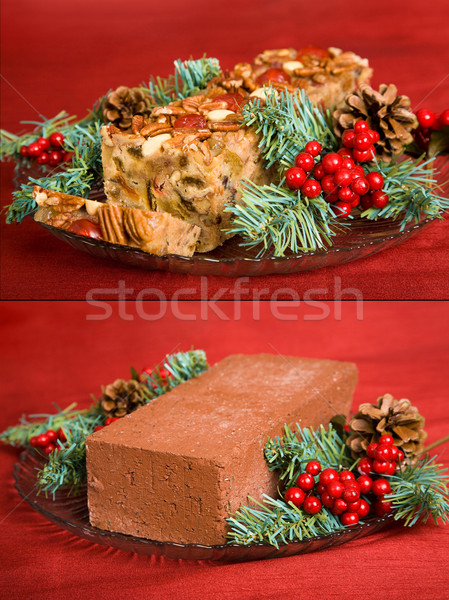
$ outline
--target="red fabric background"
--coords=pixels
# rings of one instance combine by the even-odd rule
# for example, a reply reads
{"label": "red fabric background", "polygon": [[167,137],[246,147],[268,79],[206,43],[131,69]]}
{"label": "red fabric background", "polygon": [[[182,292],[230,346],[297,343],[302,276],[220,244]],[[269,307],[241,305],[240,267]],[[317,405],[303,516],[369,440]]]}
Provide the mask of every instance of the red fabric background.
{"label": "red fabric background", "polygon": [[[244,304],[241,319],[223,321],[209,313],[207,322],[197,303],[182,307],[183,312],[197,316],[195,321],[179,321],[169,311],[164,319],[152,322],[137,318],[135,305],[127,307],[128,320],[119,319],[117,304],[110,319],[105,321],[86,321],[89,311],[83,303],[4,303],[1,328],[3,344],[1,365],[2,399],[0,430],[16,422],[22,413],[50,412],[52,400],[64,405],[78,398],[87,407],[90,392],[100,393],[100,385],[127,375],[129,366],[144,367],[160,361],[166,353],[192,347],[205,349],[212,363],[231,353],[273,352],[356,361],[361,375],[354,399],[354,408],[364,401],[373,402],[377,396],[388,391],[399,397],[408,397],[426,417],[429,443],[442,437],[449,429],[447,382],[448,345],[441,333],[449,328],[449,306],[445,303],[365,303],[363,320],[358,320],[354,304],[344,304],[342,321],[332,317],[321,321],[305,320],[313,312],[308,306],[295,312],[282,309],[283,313],[296,315],[297,321],[278,321],[270,313],[270,304],[263,304],[259,320],[255,323],[252,304]],[[12,469],[18,454],[13,448],[1,447],[0,470],[3,484],[0,499],[1,532],[0,557],[3,575],[0,579],[0,597],[12,599],[41,598],[87,599],[134,598],[236,599],[309,598],[339,599],[408,598],[443,600],[449,588],[449,528],[428,523],[408,530],[399,525],[341,547],[285,559],[229,565],[150,558],[88,543],[58,529],[20,500],[13,486]],[[448,445],[438,448],[442,462],[449,466]],[[217,307],[229,317],[235,317],[233,306],[225,303]]]}
{"label": "red fabric background", "polygon": [[[323,44],[351,49],[369,58],[375,72],[374,83],[395,82],[401,92],[410,95],[414,107],[427,105],[438,111],[448,107],[449,85],[447,66],[449,62],[447,1],[435,0],[429,4],[415,0],[405,3],[377,0],[376,4],[351,0],[311,2],[252,0],[245,2],[200,0],[193,3],[136,0],[129,4],[108,0],[68,2],[17,0],[2,4],[2,75],[9,82],[2,85],[2,128],[16,132],[21,129],[19,120],[36,119],[39,112],[51,117],[62,109],[82,116],[95,99],[119,84],[136,85],[151,73],[168,74],[175,58],[201,55],[218,56],[225,68],[252,57],[264,48]],[[56,240],[29,221],[18,229],[5,226],[2,218],[1,295],[8,299],[82,299],[91,287],[115,287],[120,278],[137,291],[148,287],[159,288],[169,297],[180,287],[198,287],[198,279],[192,276],[140,271],[85,255]],[[251,284],[269,296],[278,288],[289,287],[297,290],[301,297],[307,289],[328,288],[321,296],[333,298],[333,277],[342,276],[342,286],[358,287],[367,299],[447,298],[449,287],[449,222],[433,224],[420,235],[398,247],[358,262],[310,273],[252,279]],[[1,202],[8,205],[11,200],[11,166],[2,166]],[[212,276],[209,281],[210,296],[230,281]]]}

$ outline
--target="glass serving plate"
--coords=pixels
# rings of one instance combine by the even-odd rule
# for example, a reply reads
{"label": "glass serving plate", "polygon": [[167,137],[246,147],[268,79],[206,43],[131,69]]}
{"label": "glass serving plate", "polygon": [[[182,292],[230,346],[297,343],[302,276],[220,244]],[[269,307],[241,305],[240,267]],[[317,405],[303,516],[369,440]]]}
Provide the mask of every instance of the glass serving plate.
{"label": "glass serving plate", "polygon": [[54,499],[43,494],[37,494],[36,485],[36,470],[41,469],[46,459],[34,451],[24,451],[15,465],[14,472],[15,486],[21,496],[25,500],[36,510],[53,523],[77,536],[98,544],[109,546],[122,550],[147,555],[161,556],[172,559],[197,560],[208,560],[228,562],[237,562],[284,557],[312,552],[339,545],[376,532],[393,522],[393,518],[372,518],[355,527],[329,535],[318,536],[312,539],[282,544],[278,548],[262,544],[254,544],[247,546],[231,544],[213,546],[176,544],[172,542],[162,542],[101,530],[89,525],[86,488],[82,488],[78,495],[69,495],[63,492],[58,492]]}
{"label": "glass serving plate", "polygon": [[[296,254],[291,253],[283,257],[275,257],[270,250],[261,258],[257,258],[260,249],[247,249],[239,245],[240,237],[235,237],[227,241],[221,246],[206,254],[196,254],[192,257],[182,257],[177,255],[155,256],[134,248],[92,239],[65,231],[45,224],[39,223],[48,232],[77,249],[98,257],[116,261],[146,270],[156,270],[197,275],[216,275],[236,277],[243,276],[259,276],[271,274],[285,274],[312,270],[341,264],[366,257],[406,241],[429,224],[433,219],[424,219],[417,223],[411,222],[401,231],[401,220],[382,219],[377,221],[370,221],[356,217],[344,222],[346,228],[333,237],[333,245],[328,249]],[[438,180],[439,194],[446,196],[449,192],[449,161],[444,158],[438,160],[439,175]],[[16,184],[27,181],[29,176],[39,176],[28,169],[22,169],[17,172]],[[90,198],[100,200],[104,197],[103,190],[92,190]]]}

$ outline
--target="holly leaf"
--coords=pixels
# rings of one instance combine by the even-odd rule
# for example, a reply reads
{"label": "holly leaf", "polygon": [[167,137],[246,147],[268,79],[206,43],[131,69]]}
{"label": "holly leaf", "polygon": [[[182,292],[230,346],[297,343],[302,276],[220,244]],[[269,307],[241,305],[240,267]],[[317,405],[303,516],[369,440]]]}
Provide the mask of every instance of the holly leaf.
{"label": "holly leaf", "polygon": [[431,138],[429,145],[428,152],[428,156],[431,158],[443,153],[449,153],[449,126],[446,126],[441,129],[432,133]]}

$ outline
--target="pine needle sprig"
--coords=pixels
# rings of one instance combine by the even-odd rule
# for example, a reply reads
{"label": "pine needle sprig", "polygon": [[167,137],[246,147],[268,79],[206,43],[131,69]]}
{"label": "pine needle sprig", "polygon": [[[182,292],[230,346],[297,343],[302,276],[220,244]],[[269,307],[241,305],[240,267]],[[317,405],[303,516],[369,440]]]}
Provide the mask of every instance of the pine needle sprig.
{"label": "pine needle sprig", "polygon": [[175,73],[167,78],[156,77],[152,77],[149,82],[147,87],[141,88],[148,93],[154,101],[154,105],[162,106],[174,101],[185,98],[189,96],[197,94],[203,90],[209,81],[221,73],[221,67],[218,59],[214,58],[208,58],[204,56],[200,59],[196,60],[191,59],[184,61],[179,60],[174,61]]}
{"label": "pine needle sprig", "polygon": [[38,178],[30,178],[29,183],[23,185],[13,194],[14,200],[12,204],[8,206],[6,219],[7,223],[22,222],[25,217],[35,212],[38,207],[32,195],[33,187],[36,185],[56,191],[86,198],[94,185],[102,179],[103,175],[101,156],[101,141],[100,130],[102,123],[98,118],[85,125],[79,124],[72,126],[65,140],[64,147],[74,153],[71,165],[63,170]]}
{"label": "pine needle sprig", "polygon": [[449,200],[438,193],[437,176],[437,169],[430,167],[434,159],[418,160],[401,156],[390,163],[379,162],[371,166],[369,170],[381,172],[385,182],[383,189],[389,196],[389,203],[383,209],[370,208],[362,213],[360,217],[374,220],[381,218],[402,219],[401,226],[401,232],[409,222],[419,223],[424,218],[432,219],[437,218],[441,219],[444,212],[449,210]]}
{"label": "pine needle sprig", "polygon": [[[188,380],[198,376],[209,368],[207,361],[206,353],[202,350],[191,350],[187,352],[181,352],[171,355],[167,355],[161,365],[154,369],[152,375],[145,373],[151,399],[173,389],[180,384]],[[166,372],[168,377],[162,377],[161,372],[162,367]]]}
{"label": "pine needle sprig", "polygon": [[276,164],[281,167],[289,167],[293,165],[295,158],[299,152],[303,151],[306,143],[311,140],[316,140],[320,142],[322,147],[330,151],[337,148],[337,140],[329,124],[329,115],[323,112],[321,108],[310,101],[303,90],[299,90],[293,93],[287,91],[277,92],[270,86],[265,88],[266,102],[263,106],[258,98],[246,105],[243,110],[243,118],[246,125],[254,127],[256,132],[261,136],[259,146],[268,168]]}
{"label": "pine needle sprig", "polygon": [[428,455],[424,458],[419,460],[415,465],[409,466],[400,474],[388,477],[393,492],[386,497],[393,502],[394,520],[404,520],[404,525],[413,526],[421,517],[425,523],[431,516],[437,525],[439,519],[444,523],[449,523],[449,492],[447,486],[447,469],[440,465],[435,463],[436,456],[431,459]]}
{"label": "pine needle sprig", "polygon": [[323,425],[316,429],[310,428],[301,428],[297,423],[297,431],[293,432],[289,426],[285,424],[283,435],[269,439],[265,447],[264,454],[269,466],[270,471],[278,470],[280,479],[288,489],[304,469],[304,465],[311,460],[318,460],[324,468],[338,468],[353,469],[357,462],[352,459],[348,448],[332,424],[326,429]]}
{"label": "pine needle sprig", "polygon": [[274,184],[259,186],[250,181],[244,180],[241,187],[241,200],[236,204],[225,207],[225,211],[232,214],[231,226],[229,231],[242,237],[241,246],[246,247],[254,247],[261,246],[258,257],[272,249],[274,256],[284,256],[288,250],[294,253],[312,251],[325,248],[331,245],[331,238],[341,226],[328,203],[320,196],[313,199],[303,198],[300,193],[288,190],[281,185]]}
{"label": "pine needle sprig", "polygon": [[264,494],[264,504],[259,502],[250,497],[249,500],[257,506],[242,507],[227,519],[231,529],[227,535],[229,542],[244,545],[255,543],[266,543],[278,548],[280,543],[287,543],[316,537],[322,535],[328,535],[345,529],[341,522],[329,511],[321,511],[316,515],[309,515],[299,508],[282,500],[276,500]]}

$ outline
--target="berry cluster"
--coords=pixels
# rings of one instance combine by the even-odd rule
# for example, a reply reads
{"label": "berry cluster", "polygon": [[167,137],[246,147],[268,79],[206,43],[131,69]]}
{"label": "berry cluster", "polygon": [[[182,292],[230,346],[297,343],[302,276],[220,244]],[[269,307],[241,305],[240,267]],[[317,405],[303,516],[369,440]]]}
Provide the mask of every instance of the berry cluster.
{"label": "berry cluster", "polygon": [[443,128],[449,126],[449,109],[447,109],[437,116],[433,111],[425,108],[422,108],[415,112],[418,122],[418,128],[413,132],[415,141],[421,149],[427,150],[430,142],[432,132]]}
{"label": "berry cluster", "polygon": [[[144,382],[148,381],[146,375],[161,382],[162,386],[167,385],[168,381],[169,372],[163,367],[162,367],[157,370],[151,369],[153,368],[148,368],[144,369],[140,377],[140,381]],[[152,383],[152,387],[155,391],[158,387],[156,383]]]}
{"label": "berry cluster", "polygon": [[118,420],[119,420],[120,417],[111,417],[107,418],[104,425],[99,425],[94,428],[94,432],[98,431]]}
{"label": "berry cluster", "polygon": [[56,166],[64,162],[70,162],[72,159],[72,153],[63,150],[64,137],[62,133],[58,132],[54,132],[47,138],[41,137],[27,146],[23,145],[20,149],[21,156],[33,159],[40,165],[48,164],[51,166]]}
{"label": "berry cluster", "polygon": [[30,442],[30,446],[41,449],[46,455],[50,454],[55,450],[59,449],[62,445],[57,444],[58,440],[63,444],[67,441],[66,435],[63,429],[61,427],[57,432],[51,429],[40,435],[31,437]]}
{"label": "berry cluster", "polygon": [[378,474],[393,475],[396,471],[398,464],[404,460],[404,453],[399,448],[395,446],[391,435],[386,434],[381,436],[378,443],[371,443],[367,448],[367,457],[362,458],[358,464],[358,470],[363,475],[369,475],[374,473]]}
{"label": "berry cluster", "polygon": [[389,200],[388,195],[381,190],[385,181],[379,172],[373,171],[366,174],[362,166],[356,162],[366,162],[374,156],[374,144],[379,138],[379,134],[371,130],[365,121],[357,121],[353,129],[346,130],[343,135],[343,141],[344,147],[337,152],[332,152],[321,155],[321,159],[315,164],[315,159],[321,152],[321,145],[315,140],[309,141],[305,147],[305,151],[298,154],[295,160],[295,166],[288,169],[285,174],[287,186],[293,190],[300,190],[302,194],[308,198],[314,198],[323,193],[324,199],[333,205],[338,219],[348,216],[352,209],[360,204],[363,209],[374,207],[380,209],[385,207]]}

